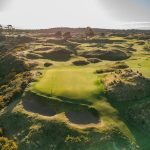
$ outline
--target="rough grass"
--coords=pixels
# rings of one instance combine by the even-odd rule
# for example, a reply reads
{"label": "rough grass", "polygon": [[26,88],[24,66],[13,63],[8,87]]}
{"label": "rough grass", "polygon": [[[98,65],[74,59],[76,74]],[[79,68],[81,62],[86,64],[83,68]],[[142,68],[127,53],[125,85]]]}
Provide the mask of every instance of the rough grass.
{"label": "rough grass", "polygon": [[[149,137],[141,131],[142,126],[132,119],[126,119],[126,116],[129,111],[129,107],[137,112],[137,108],[141,112],[141,103],[144,108],[145,106],[145,101],[137,102],[116,102],[106,98],[104,94],[104,87],[101,81],[106,74],[110,74],[112,72],[105,72],[99,75],[94,73],[97,69],[102,70],[109,70],[113,65],[114,72],[116,68],[116,63],[105,60],[97,64],[91,64],[84,66],[76,67],[72,64],[73,60],[77,60],[82,59],[77,54],[81,52],[97,50],[97,49],[110,50],[115,48],[123,51],[124,52],[130,52],[128,48],[132,48],[136,50],[131,53],[131,58],[123,61],[133,69],[142,72],[144,76],[150,77],[149,65],[149,53],[144,50],[144,45],[138,44],[140,42],[145,42],[137,40],[134,38],[129,39],[115,35],[101,40],[100,38],[88,40],[78,41],[74,45],[70,45],[62,41],[52,40],[48,41],[51,43],[42,43],[50,38],[41,37],[37,43],[31,44],[29,51],[31,53],[38,53],[49,50],[43,49],[39,49],[44,46],[49,46],[49,48],[66,47],[73,52],[77,52],[76,56],[64,62],[52,61],[48,58],[38,59],[39,60],[32,59],[32,61],[38,63],[38,69],[44,69],[42,77],[37,82],[32,85],[31,89],[37,94],[38,98],[32,97],[35,101],[39,98],[42,102],[38,109],[43,106],[43,101],[46,101],[44,97],[53,104],[48,106],[45,102],[45,107],[52,106],[51,107],[56,109],[56,115],[48,117],[25,109],[20,100],[16,101],[0,112],[0,125],[6,129],[5,136],[16,141],[19,149],[37,150],[46,149],[60,149],[64,150],[68,149],[73,150],[79,149],[84,150],[118,150],[122,149],[129,150],[135,150],[139,147],[134,147],[135,143],[140,146],[139,150],[147,150],[150,148],[149,141]],[[100,122],[91,127],[90,125],[84,126],[77,124],[71,124],[66,118],[66,114],[71,111],[77,111],[77,114],[72,114],[79,116],[82,109],[89,110],[94,113],[98,111]],[[47,62],[52,63],[51,68],[45,68],[43,64]],[[56,97],[60,100],[58,103],[55,97]],[[144,117],[148,117],[146,113]],[[53,103],[51,98],[51,97],[53,97]],[[141,116],[140,114],[135,117]],[[38,49],[38,50],[34,51],[34,49]],[[32,99],[26,99],[27,101]]]}
{"label": "rough grass", "polygon": [[[1,116],[2,120],[0,124],[4,124],[5,122],[5,126],[7,129],[7,136],[8,136],[12,139],[17,139],[18,147],[18,149],[39,150],[44,149],[46,150],[47,148],[52,149],[60,150],[58,149],[64,150],[69,149],[74,150],[78,149],[85,150],[85,149],[90,150],[102,150],[106,149],[107,150],[112,149],[113,146],[119,148],[117,149],[123,148],[130,149],[129,145],[129,141],[125,139],[121,132],[119,137],[118,134],[118,129],[116,128],[110,131],[104,132],[104,130],[99,131],[90,129],[88,130],[82,130],[78,128],[74,128],[69,126],[64,122],[57,119],[57,120],[42,119],[39,117],[35,115],[30,115],[30,117],[22,112],[16,111],[16,109],[14,109],[15,104],[12,108],[6,111],[8,112]],[[13,109],[13,112],[11,112],[11,109]]]}
{"label": "rough grass", "polygon": [[[63,81],[59,80],[64,78],[63,87],[58,86],[55,93],[64,97],[74,98],[74,100],[78,100],[78,104],[81,104],[81,98],[85,100],[90,100],[92,103],[87,104],[94,108],[100,113],[100,117],[101,123],[92,127],[88,126],[82,127],[82,125],[75,125],[69,124],[65,118],[64,111],[69,111],[67,103],[62,106],[61,101],[57,107],[55,103],[55,108],[59,107],[59,109],[62,107],[63,112],[59,112],[54,118],[47,118],[44,116],[40,116],[36,114],[24,110],[20,104],[15,103],[5,110],[5,113],[1,113],[1,117],[2,121],[0,125],[5,125],[5,128],[7,128],[7,136],[13,139],[17,139],[19,148],[24,149],[40,150],[40,148],[45,149],[54,145],[55,149],[78,149],[85,150],[83,149],[96,150],[102,150],[106,149],[108,150],[114,148],[118,149],[122,148],[129,149],[134,148],[135,144],[135,141],[130,131],[124,122],[119,118],[118,111],[114,108],[111,105],[106,99],[97,95],[99,92],[99,95],[104,92],[104,88],[102,82],[101,84],[97,82],[102,78],[93,73],[93,69],[84,69],[78,68],[64,69],[60,70],[60,68],[46,71],[42,77],[37,84],[47,77],[45,83],[40,85],[44,86],[46,85],[53,88],[48,81],[59,84]],[[51,72],[60,77],[57,80],[51,81],[52,79]],[[80,112],[78,108],[81,105],[72,105],[72,110],[78,110],[78,114]],[[47,90],[41,93],[47,95],[49,94],[49,87]],[[67,86],[71,86],[72,90],[68,92]],[[69,77],[68,78],[69,83],[66,83],[65,77]],[[81,92],[76,96],[75,92]],[[74,78],[78,76],[80,80]],[[73,85],[77,85],[76,82],[79,83],[77,87]],[[88,85],[91,87],[84,88]],[[37,85],[35,84],[32,88],[33,88]],[[48,95],[50,96],[54,96],[56,95]],[[81,88],[76,88],[79,86]],[[68,76],[65,74],[68,73]],[[86,96],[90,93],[90,95]]]}
{"label": "rough grass", "polygon": [[[128,127],[128,128],[132,133],[132,134],[136,140],[136,142],[138,145],[140,150],[148,150],[150,146],[149,141],[149,132],[148,128],[149,124],[147,124],[149,121],[150,120],[148,116],[147,118],[148,113],[146,111],[149,109],[144,109],[147,107],[150,107],[147,105],[149,102],[149,97],[138,101],[122,102],[111,101],[112,106],[120,112],[120,116],[123,120],[123,121]],[[143,122],[141,121],[145,120],[146,124],[146,126],[142,124]],[[142,106],[146,105],[146,107],[144,107]]]}

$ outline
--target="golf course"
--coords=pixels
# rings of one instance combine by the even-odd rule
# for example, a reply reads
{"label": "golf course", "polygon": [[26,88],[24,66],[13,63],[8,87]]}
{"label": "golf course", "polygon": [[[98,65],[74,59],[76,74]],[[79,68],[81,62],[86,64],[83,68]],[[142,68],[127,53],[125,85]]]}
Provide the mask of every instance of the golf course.
{"label": "golf course", "polygon": [[[66,35],[65,28],[54,29],[45,31],[41,30],[35,31],[19,30],[12,33],[3,32],[3,35],[0,39],[0,133],[0,141],[2,150],[96,150],[150,150],[149,140],[150,126],[149,112],[150,108],[150,55],[149,42],[150,34],[142,31],[126,31],[122,30],[112,31],[91,29],[95,34],[91,36],[84,37],[85,31],[90,28],[80,29],[71,29]],[[63,34],[58,38],[58,32]]]}

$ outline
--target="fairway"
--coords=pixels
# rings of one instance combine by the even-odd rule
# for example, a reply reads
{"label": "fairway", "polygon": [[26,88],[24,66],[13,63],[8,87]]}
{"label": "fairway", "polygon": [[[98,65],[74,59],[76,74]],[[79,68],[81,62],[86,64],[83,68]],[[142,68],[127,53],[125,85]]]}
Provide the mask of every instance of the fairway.
{"label": "fairway", "polygon": [[133,59],[130,59],[125,62],[133,69],[142,73],[143,73],[143,75],[149,78],[150,76],[150,69],[149,71],[150,65],[150,59],[149,55],[142,55],[142,53],[139,58],[139,56],[137,57],[138,56],[135,57],[134,55]]}
{"label": "fairway", "polygon": [[71,99],[91,99],[93,98],[102,92],[103,92],[104,88],[102,84],[100,84],[100,78],[98,78],[98,76],[91,71],[87,69],[78,69],[72,68],[74,69],[54,69],[46,71],[46,72],[42,78],[34,85],[34,89],[39,92],[44,94],[52,96],[56,96],[63,97]]}

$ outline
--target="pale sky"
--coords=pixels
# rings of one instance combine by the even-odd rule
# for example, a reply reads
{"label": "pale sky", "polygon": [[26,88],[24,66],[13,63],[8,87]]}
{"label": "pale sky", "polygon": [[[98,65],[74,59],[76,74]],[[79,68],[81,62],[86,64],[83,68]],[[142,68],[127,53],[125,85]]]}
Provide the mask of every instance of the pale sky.
{"label": "pale sky", "polygon": [[111,28],[128,29],[126,28],[150,29],[150,0],[0,0],[0,24],[4,25],[11,24],[16,27],[21,28],[29,29],[34,28],[34,29],[39,28],[64,27],[84,27],[89,26],[99,28]]}

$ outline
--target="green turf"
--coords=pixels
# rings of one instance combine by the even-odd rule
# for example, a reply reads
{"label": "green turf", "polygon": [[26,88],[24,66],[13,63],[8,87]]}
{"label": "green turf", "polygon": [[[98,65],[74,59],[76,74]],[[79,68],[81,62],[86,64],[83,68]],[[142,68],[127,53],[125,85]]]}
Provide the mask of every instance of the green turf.
{"label": "green turf", "polygon": [[98,76],[98,75],[94,73],[94,69],[87,67],[82,68],[78,67],[74,67],[62,68],[58,68],[52,69],[45,71],[42,77],[34,84],[33,85],[31,89],[36,92],[41,94],[50,96],[51,97],[63,97],[64,102],[67,99],[71,99],[71,101],[75,101],[79,103],[79,108],[82,103],[82,102],[87,101],[92,102],[87,105],[89,105],[97,110],[100,114],[100,118],[104,123],[103,129],[100,129],[100,131],[103,130],[106,132],[109,130],[113,130],[113,128],[117,128],[130,140],[134,142],[134,140],[133,136],[128,128],[124,122],[120,119],[118,115],[118,111],[114,108],[111,105],[108,101],[104,96],[104,86],[102,82],[103,76]]}
{"label": "green turf", "polygon": [[143,75],[147,76],[145,77],[150,77],[150,68],[149,70],[150,66],[150,57],[146,56],[148,55],[142,56],[143,55],[136,57],[134,57],[134,58],[127,61],[126,62],[131,68],[142,73],[143,73]]}
{"label": "green turf", "polygon": [[100,77],[99,77],[90,70],[88,69],[78,69],[73,68],[67,69],[62,69],[58,68],[60,69],[54,69],[46,71],[43,77],[34,85],[34,89],[37,91],[41,92],[41,93],[49,95],[54,96],[64,97],[72,99],[85,99],[89,100],[100,94],[104,92],[104,87],[101,83]]}

